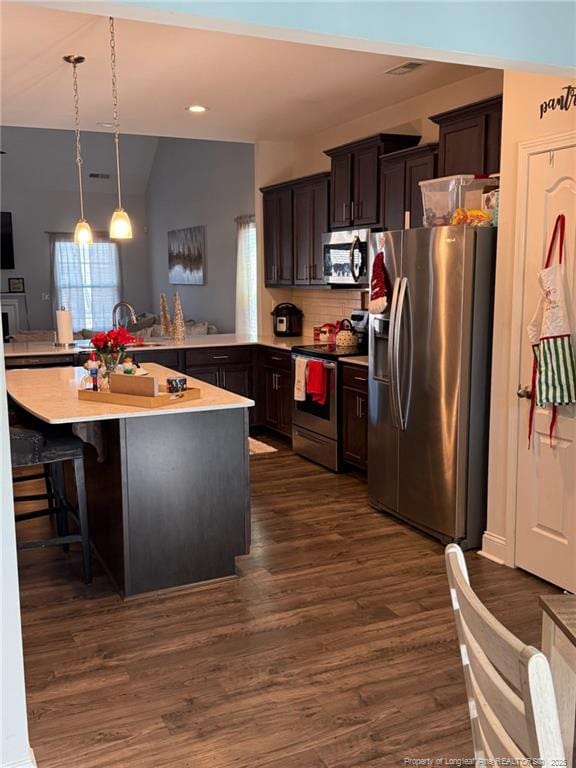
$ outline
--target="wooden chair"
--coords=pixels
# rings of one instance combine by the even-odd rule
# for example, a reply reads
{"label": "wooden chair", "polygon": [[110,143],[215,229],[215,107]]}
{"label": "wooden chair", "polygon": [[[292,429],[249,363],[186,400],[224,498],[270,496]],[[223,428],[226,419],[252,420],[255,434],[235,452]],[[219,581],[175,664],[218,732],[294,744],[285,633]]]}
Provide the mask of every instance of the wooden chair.
{"label": "wooden chair", "polygon": [[[529,765],[531,760],[539,760],[539,765],[548,767],[565,765],[559,720],[554,691],[548,660],[539,650],[523,643],[492,616],[471,589],[463,552],[455,543],[446,546],[445,555],[452,605],[454,612],[467,693],[476,763],[482,765]],[[503,764],[504,760],[516,761]]]}

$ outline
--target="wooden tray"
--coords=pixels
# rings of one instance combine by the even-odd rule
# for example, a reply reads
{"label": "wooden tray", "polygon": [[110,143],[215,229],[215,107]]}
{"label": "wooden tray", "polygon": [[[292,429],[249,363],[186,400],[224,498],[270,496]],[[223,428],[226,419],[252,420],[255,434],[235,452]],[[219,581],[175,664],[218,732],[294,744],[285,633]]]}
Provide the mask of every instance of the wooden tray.
{"label": "wooden tray", "polygon": [[163,407],[172,406],[185,402],[201,398],[201,392],[199,388],[193,387],[189,387],[184,392],[173,395],[165,391],[166,387],[161,385],[159,394],[155,396],[147,396],[95,391],[86,389],[82,389],[78,390],[78,399],[99,403],[108,403],[143,408],[155,409]]}

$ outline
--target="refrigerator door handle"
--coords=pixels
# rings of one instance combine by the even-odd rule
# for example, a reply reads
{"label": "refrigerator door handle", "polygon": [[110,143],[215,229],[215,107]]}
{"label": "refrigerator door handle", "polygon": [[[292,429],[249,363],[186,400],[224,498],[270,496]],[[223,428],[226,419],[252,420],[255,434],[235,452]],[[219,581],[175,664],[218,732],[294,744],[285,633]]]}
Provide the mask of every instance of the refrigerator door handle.
{"label": "refrigerator door handle", "polygon": [[396,347],[397,325],[399,316],[398,309],[398,299],[401,282],[401,278],[396,278],[394,282],[390,315],[388,347],[388,366],[389,388],[389,400],[391,420],[394,427],[398,429],[400,425],[399,411],[397,395],[398,390],[397,375],[397,351]]}
{"label": "refrigerator door handle", "polygon": [[[401,281],[398,298],[395,346],[395,375],[396,393],[398,409],[398,418],[401,430],[405,431],[407,427],[411,396],[412,382],[413,335],[412,326],[412,312],[408,279],[405,276]],[[407,308],[408,344],[408,375],[406,401],[406,412],[403,414],[402,403],[402,395],[400,379],[400,351],[402,323],[405,307]]]}

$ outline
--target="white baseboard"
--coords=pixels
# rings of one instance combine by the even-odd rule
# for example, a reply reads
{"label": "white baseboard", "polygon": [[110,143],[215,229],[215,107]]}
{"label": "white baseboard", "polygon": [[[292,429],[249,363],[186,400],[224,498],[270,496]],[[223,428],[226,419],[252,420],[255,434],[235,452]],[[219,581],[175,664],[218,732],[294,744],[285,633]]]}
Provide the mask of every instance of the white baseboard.
{"label": "white baseboard", "polygon": [[29,754],[26,758],[19,760],[1,764],[0,768],[37,768],[37,764],[32,750],[31,748]]}
{"label": "white baseboard", "polygon": [[507,556],[507,543],[505,538],[499,535],[487,531],[484,533],[482,541],[482,548],[478,553],[479,555],[499,564],[504,565],[506,564]]}

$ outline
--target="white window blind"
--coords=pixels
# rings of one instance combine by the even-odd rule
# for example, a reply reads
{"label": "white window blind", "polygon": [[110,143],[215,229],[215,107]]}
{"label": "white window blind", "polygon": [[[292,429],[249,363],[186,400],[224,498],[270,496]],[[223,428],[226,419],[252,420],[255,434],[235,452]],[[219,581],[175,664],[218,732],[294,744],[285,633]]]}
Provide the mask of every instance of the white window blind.
{"label": "white window blind", "polygon": [[53,236],[52,242],[53,256],[53,272],[56,308],[63,307],[71,310],[74,332],[84,328],[95,330],[108,330],[111,326],[111,317],[114,304],[120,300],[121,288],[121,278],[118,248],[116,243],[104,240],[95,242],[91,245],[78,245],[66,237]]}
{"label": "white window blind", "polygon": [[256,335],[257,331],[257,253],[255,216],[241,216],[236,219],[237,227],[236,318],[235,331],[236,335]]}

